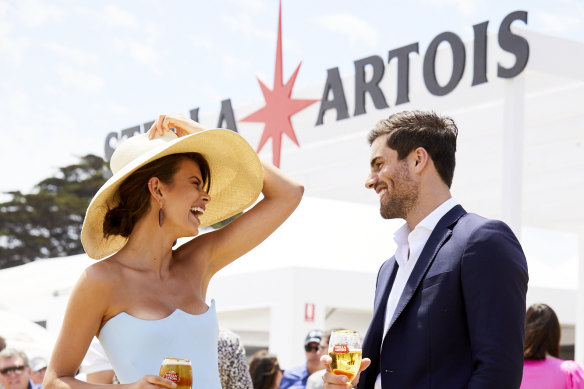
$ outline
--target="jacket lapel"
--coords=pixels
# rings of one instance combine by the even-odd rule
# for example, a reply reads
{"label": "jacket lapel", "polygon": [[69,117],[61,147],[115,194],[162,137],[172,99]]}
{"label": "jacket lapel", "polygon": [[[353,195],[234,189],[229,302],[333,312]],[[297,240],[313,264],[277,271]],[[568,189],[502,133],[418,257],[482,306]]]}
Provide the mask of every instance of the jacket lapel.
{"label": "jacket lapel", "polygon": [[380,345],[382,341],[385,315],[388,297],[392,286],[395,279],[398,267],[394,256],[380,269],[377,281],[373,317],[369,328],[363,341],[363,357],[371,358],[371,366],[361,376],[359,388],[373,388],[377,375],[380,370],[380,362],[379,357],[380,349]]}
{"label": "jacket lapel", "polygon": [[398,267],[394,256],[388,260],[386,265],[382,270],[379,275],[376,288],[380,289],[381,293],[376,293],[374,304],[374,319],[380,310],[385,311],[385,305],[387,305],[382,303],[387,301],[393,282]]}
{"label": "jacket lapel", "polygon": [[420,255],[416,264],[405,286],[393,316],[388,327],[388,332],[394,323],[410,301],[415,292],[441,247],[449,238],[452,233],[452,225],[456,223],[460,217],[466,213],[462,206],[457,205],[442,217],[432,232]]}

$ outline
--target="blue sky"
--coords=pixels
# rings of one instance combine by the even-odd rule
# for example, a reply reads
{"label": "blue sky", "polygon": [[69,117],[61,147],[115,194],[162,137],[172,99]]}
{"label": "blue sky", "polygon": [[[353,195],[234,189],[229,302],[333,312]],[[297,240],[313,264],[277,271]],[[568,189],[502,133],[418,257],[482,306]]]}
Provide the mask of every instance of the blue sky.
{"label": "blue sky", "polygon": [[[154,119],[158,113],[184,112],[199,106],[202,117],[219,112],[221,100],[230,98],[234,108],[262,99],[256,76],[272,85],[277,27],[278,0],[167,1],[155,0],[101,1],[43,0],[0,0],[0,136],[1,192],[13,190],[30,191],[37,182],[56,173],[59,167],[75,162],[79,156],[89,153],[103,155],[103,145],[106,134]],[[302,62],[295,89],[325,81],[327,69],[338,66],[342,74],[353,73],[353,61],[371,55],[387,56],[387,51],[415,42],[420,42],[420,52],[424,52],[430,40],[443,31],[452,31],[464,38],[472,37],[472,25],[489,20],[489,31],[496,31],[502,19],[513,10],[526,10],[529,16],[527,28],[561,37],[584,41],[584,0],[412,0],[408,1],[282,0],[284,79],[288,78],[298,63]],[[217,123],[203,123],[211,128]]]}

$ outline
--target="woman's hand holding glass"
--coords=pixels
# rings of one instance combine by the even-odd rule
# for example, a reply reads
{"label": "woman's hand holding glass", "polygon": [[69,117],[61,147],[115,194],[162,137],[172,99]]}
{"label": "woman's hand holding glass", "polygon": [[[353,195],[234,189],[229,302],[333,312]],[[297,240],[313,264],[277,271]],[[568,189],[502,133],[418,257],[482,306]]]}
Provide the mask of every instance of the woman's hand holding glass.
{"label": "woman's hand holding glass", "polygon": [[128,386],[128,389],[146,389],[163,388],[174,389],[178,386],[175,383],[168,379],[155,375],[145,375],[144,377]]}

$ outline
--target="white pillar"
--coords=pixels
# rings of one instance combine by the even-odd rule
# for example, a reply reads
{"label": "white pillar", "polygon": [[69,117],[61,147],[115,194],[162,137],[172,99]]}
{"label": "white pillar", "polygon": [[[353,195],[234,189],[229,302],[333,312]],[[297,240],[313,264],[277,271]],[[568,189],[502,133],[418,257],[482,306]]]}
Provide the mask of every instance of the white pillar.
{"label": "white pillar", "polygon": [[524,75],[522,74],[512,79],[506,80],[504,101],[503,132],[503,166],[502,215],[503,219],[511,228],[519,239],[521,233],[522,213],[523,151],[524,115],[524,98],[525,84]]}
{"label": "white pillar", "polygon": [[309,331],[316,329],[324,330],[326,311],[326,306],[320,301],[316,300],[318,295],[314,292],[314,288],[319,288],[321,279],[312,275],[309,269],[301,268],[282,269],[283,276],[278,278],[279,290],[286,292],[281,300],[274,303],[270,311],[270,341],[269,351],[277,355],[282,368],[286,369],[304,363],[306,359],[304,348],[304,340]]}
{"label": "white pillar", "polygon": [[579,255],[578,268],[578,285],[577,298],[576,311],[575,334],[575,359],[580,365],[584,365],[584,229],[580,229],[578,237],[578,251]]}
{"label": "white pillar", "polygon": [[[296,325],[294,319],[295,313],[293,308],[295,304],[294,289],[295,280],[292,274],[283,274],[287,270],[281,270],[282,273],[277,273],[277,278],[279,285],[279,290],[278,299],[272,303],[270,310],[269,339],[269,352],[277,355],[280,366],[285,369],[294,365],[293,355],[294,353],[294,344],[289,340],[295,332]],[[293,273],[293,270],[288,270],[289,273]]]}

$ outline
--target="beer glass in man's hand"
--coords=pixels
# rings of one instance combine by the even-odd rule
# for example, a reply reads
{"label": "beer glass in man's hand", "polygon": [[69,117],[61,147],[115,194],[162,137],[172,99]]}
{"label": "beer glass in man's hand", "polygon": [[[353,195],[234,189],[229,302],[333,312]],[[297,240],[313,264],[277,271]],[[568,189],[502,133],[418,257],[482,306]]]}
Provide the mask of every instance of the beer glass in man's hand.
{"label": "beer glass in man's hand", "polygon": [[177,385],[176,389],[192,389],[192,368],[190,360],[178,358],[172,358],[166,357],[163,361],[161,366],[159,375],[164,378],[173,381]]}
{"label": "beer glass in man's hand", "polygon": [[336,330],[332,331],[329,343],[329,354],[332,359],[332,362],[330,366],[332,373],[336,375],[344,375],[348,377],[349,382],[353,381],[359,370],[361,364],[362,352],[361,339],[359,333],[355,330]]}

